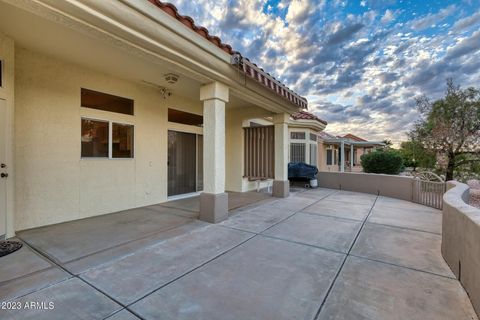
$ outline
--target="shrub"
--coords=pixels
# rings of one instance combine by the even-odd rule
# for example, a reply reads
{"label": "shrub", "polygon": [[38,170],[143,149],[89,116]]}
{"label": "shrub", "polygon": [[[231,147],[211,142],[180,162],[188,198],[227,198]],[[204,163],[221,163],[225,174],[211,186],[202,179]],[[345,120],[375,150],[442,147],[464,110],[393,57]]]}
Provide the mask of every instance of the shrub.
{"label": "shrub", "polygon": [[403,163],[403,159],[399,152],[394,150],[377,150],[371,153],[362,155],[361,158],[361,163],[365,173],[371,173],[396,174],[398,174],[404,169]]}

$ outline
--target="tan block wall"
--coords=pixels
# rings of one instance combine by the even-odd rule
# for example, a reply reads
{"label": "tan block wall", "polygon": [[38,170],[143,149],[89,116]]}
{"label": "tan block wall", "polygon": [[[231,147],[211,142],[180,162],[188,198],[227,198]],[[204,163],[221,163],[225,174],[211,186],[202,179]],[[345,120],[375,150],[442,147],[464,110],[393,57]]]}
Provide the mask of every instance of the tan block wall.
{"label": "tan block wall", "polygon": [[[171,107],[201,114],[203,109],[201,102],[184,98],[174,95],[166,100],[153,88],[137,83],[112,77],[26,50],[17,48],[15,58],[15,106],[16,168],[16,231],[29,228],[162,202],[167,200],[167,129],[179,126],[167,123],[167,108]],[[80,116],[131,123],[135,125],[135,159],[80,159]],[[80,91],[82,87],[134,99],[135,103],[135,116],[129,116],[80,107]]]}
{"label": "tan block wall", "polygon": [[379,174],[340,172],[319,172],[317,176],[319,186],[321,187],[344,190],[368,193],[410,201],[413,199],[413,178],[411,177]]}
{"label": "tan block wall", "polygon": [[469,186],[455,181],[450,181],[446,183],[448,191],[444,194],[443,201],[442,236],[442,254],[444,258],[457,278],[461,283],[467,292],[477,314],[480,314],[480,210],[467,204],[469,196]]}

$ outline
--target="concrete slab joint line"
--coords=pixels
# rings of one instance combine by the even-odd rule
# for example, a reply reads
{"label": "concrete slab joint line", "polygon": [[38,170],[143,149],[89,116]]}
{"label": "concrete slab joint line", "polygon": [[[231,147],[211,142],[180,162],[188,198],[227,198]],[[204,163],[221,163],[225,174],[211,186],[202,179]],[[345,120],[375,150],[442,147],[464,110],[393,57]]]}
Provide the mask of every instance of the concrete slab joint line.
{"label": "concrete slab joint line", "polygon": [[356,242],[360,234],[374,207],[378,198],[378,196],[376,196],[373,204],[371,207],[369,212],[367,216],[363,221],[361,226],[357,232],[355,237],[349,248],[349,249],[342,262],[328,290],[316,314],[316,315],[315,319],[319,319],[320,314],[334,286],[336,281],[341,273],[347,259],[350,254],[352,249]]}
{"label": "concrete slab joint line", "polygon": [[[319,188],[315,190],[292,191],[290,197],[250,207],[215,225],[199,222],[177,225],[177,231],[162,227],[163,231],[146,239],[129,238],[130,242],[118,245],[118,236],[104,238],[117,241],[100,253],[92,253],[81,240],[63,247],[64,241],[54,242],[49,231],[54,229],[59,238],[72,236],[79,223],[69,223],[36,231],[32,230],[21,234],[28,242],[19,254],[24,264],[4,264],[4,256],[0,262],[0,298],[5,291],[11,291],[9,299],[24,301],[39,299],[55,299],[57,308],[50,319],[61,315],[72,319],[74,314],[87,318],[114,319],[226,319],[265,319],[288,320],[296,318],[307,319],[365,319],[380,320],[398,317],[405,319],[477,319],[467,295],[443,261],[438,248],[441,235],[411,229],[420,222],[420,229],[428,227],[427,220],[436,225],[442,222],[436,219],[437,211],[415,204],[376,195]],[[138,220],[139,210],[131,210],[131,218],[116,215],[115,221],[130,224],[132,228],[146,226]],[[87,264],[75,266],[80,273],[72,272],[71,257],[90,253]],[[398,216],[409,212],[410,224],[404,228]],[[7,314],[6,319],[30,318],[36,315],[26,314]],[[173,227],[179,221],[170,219],[154,220]],[[327,232],[314,232],[329,224],[333,230],[330,237]],[[388,226],[369,222],[378,215]],[[78,311],[79,301],[85,301],[91,307]],[[99,224],[97,217],[88,219],[91,224]],[[47,277],[43,282],[32,282],[39,277]],[[61,274],[46,274],[57,269]],[[389,214],[397,219],[385,220]],[[102,232],[93,227],[90,232]],[[119,251],[125,244],[127,251]],[[142,246],[133,243],[138,240]]]}

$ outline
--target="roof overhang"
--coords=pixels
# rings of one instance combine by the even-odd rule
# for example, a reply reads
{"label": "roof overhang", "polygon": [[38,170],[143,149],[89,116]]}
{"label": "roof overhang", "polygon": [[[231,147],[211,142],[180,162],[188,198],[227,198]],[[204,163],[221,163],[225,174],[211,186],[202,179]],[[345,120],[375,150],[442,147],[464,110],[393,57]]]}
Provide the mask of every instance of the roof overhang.
{"label": "roof overhang", "polygon": [[94,1],[84,0],[68,1],[46,0],[4,0],[4,2],[71,29],[109,44],[137,58],[143,59],[157,65],[164,65],[180,74],[204,84],[219,81],[228,86],[231,94],[247,102],[272,112],[294,113],[299,110],[299,106],[279,95],[253,78],[239,76],[238,69],[231,66],[231,55],[187,28],[183,24],[148,1],[132,0],[110,0]]}
{"label": "roof overhang", "polygon": [[380,141],[354,141],[346,139],[339,138],[335,138],[333,139],[324,139],[324,142],[328,144],[333,144],[338,145],[342,143],[342,142],[346,145],[350,145],[362,147],[368,147],[385,146],[385,143],[384,143]]}
{"label": "roof overhang", "polygon": [[317,131],[323,131],[326,127],[326,125],[316,120],[299,119],[293,120],[295,119],[290,119],[288,123],[289,127],[300,128],[306,128],[311,129]]}

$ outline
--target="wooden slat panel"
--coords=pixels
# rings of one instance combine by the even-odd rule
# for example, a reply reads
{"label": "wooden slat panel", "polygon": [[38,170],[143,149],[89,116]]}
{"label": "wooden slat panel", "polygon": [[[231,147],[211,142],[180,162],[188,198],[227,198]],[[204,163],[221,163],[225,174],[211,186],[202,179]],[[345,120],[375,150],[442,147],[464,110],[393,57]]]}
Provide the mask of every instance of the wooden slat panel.
{"label": "wooden slat panel", "polygon": [[254,127],[244,128],[244,145],[245,153],[244,160],[244,176],[253,179],[261,179],[274,178],[274,126],[265,126],[263,127]]}

